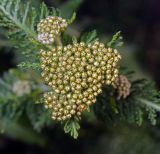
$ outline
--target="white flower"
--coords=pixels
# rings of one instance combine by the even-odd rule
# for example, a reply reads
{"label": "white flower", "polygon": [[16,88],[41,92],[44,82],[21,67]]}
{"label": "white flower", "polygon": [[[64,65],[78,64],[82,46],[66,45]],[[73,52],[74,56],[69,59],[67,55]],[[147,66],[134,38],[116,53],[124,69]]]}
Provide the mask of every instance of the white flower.
{"label": "white flower", "polygon": [[29,82],[24,80],[20,80],[16,81],[13,85],[12,90],[16,95],[20,97],[26,94],[29,94],[31,92],[31,88]]}

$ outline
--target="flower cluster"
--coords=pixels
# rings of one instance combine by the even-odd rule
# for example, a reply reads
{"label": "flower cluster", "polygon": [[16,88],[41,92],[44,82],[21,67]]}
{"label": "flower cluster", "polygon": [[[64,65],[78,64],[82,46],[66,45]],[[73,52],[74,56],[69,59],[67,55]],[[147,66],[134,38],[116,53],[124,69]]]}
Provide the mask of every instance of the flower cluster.
{"label": "flower cluster", "polygon": [[20,80],[16,81],[13,85],[12,90],[16,95],[20,97],[26,94],[29,94],[31,91],[31,87],[29,81],[23,80]]}
{"label": "flower cluster", "polygon": [[84,110],[86,109],[86,105],[82,104],[80,100],[79,103],[79,104],[74,103],[76,102],[70,101],[68,100],[71,98],[71,94],[63,95],[57,95],[56,93],[52,92],[46,92],[44,95],[45,103],[45,107],[51,109],[53,111],[52,114],[52,118],[55,120],[59,120],[59,121],[68,119],[72,117],[72,115],[75,115],[79,117]]}
{"label": "flower cluster", "polygon": [[44,94],[44,96],[46,107],[52,109],[53,113],[52,118],[59,120],[65,120],[72,117],[72,115],[80,116],[82,111],[84,111],[90,105],[96,102],[96,96],[102,92],[102,85],[106,84],[109,85],[113,84],[118,75],[117,63],[121,57],[116,49],[109,48],[105,48],[104,44],[97,41],[92,44],[86,44],[82,42],[68,45],[63,47],[59,45],[57,48],[53,48],[52,51],[47,51],[41,50],[41,60],[42,76],[46,84],[53,88],[53,92],[49,92]]}
{"label": "flower cluster", "polygon": [[117,91],[118,95],[118,99],[123,98],[124,98],[124,99],[128,97],[130,93],[131,84],[126,76],[122,75],[119,75],[117,79],[115,81],[113,85],[113,86]]}
{"label": "flower cluster", "polygon": [[45,19],[42,19],[40,22],[37,26],[38,35],[38,39],[41,43],[45,44],[49,44],[53,43],[56,36],[57,36],[67,28],[68,24],[66,20],[67,19],[60,18],[62,17],[53,16],[49,16]]}

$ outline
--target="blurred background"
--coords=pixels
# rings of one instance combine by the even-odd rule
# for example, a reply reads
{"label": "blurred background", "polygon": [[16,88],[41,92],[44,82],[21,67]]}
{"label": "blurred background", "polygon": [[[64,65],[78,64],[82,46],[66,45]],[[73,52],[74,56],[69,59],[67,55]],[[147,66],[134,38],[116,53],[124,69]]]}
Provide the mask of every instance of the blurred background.
{"label": "blurred background", "polygon": [[[72,26],[72,33],[76,34],[80,32],[95,29],[97,30],[98,34],[102,40],[109,40],[113,34],[120,30],[124,40],[124,46],[120,49],[123,56],[122,65],[126,66],[130,69],[136,71],[136,77],[143,77],[152,79],[156,82],[157,88],[160,88],[160,37],[160,0],[136,0],[132,1],[128,0],[73,0],[72,5],[79,4],[76,6],[77,12],[77,20]],[[33,144],[31,141],[23,141],[23,135],[17,138],[17,134],[1,135],[0,138],[0,154],[10,153],[11,149],[12,153],[29,154],[49,154],[51,153],[60,154],[64,153],[69,154],[91,154],[99,154],[97,153],[106,154],[159,154],[160,146],[160,126],[153,127],[148,125],[141,127],[124,123],[119,123],[106,125],[100,124],[90,125],[85,123],[84,125],[82,122],[82,134],[78,140],[74,140],[63,133],[60,128],[46,129],[41,134],[50,139],[44,145],[43,142],[37,142]],[[1,31],[0,54],[0,76],[9,69],[16,67],[17,61],[17,56],[12,47],[8,46],[8,42],[3,40],[3,31]],[[49,6],[51,6],[63,8],[63,6],[68,0],[45,0],[45,3]]]}

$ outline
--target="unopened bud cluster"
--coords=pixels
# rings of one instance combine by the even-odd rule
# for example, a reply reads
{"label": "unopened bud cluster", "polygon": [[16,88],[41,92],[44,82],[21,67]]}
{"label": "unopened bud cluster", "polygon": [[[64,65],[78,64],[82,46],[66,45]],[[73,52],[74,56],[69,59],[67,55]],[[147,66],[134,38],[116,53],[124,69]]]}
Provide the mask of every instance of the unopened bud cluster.
{"label": "unopened bud cluster", "polygon": [[115,81],[113,85],[113,87],[117,90],[118,98],[118,99],[123,98],[124,99],[128,97],[130,93],[131,84],[126,76],[122,75],[119,75],[117,79]]}
{"label": "unopened bud cluster", "polygon": [[65,31],[66,27],[67,29],[68,24],[66,20],[67,19],[60,18],[62,17],[53,16],[49,16],[45,19],[42,19],[38,25],[37,27],[38,35],[38,39],[41,43],[45,44],[49,44],[53,43],[56,36],[60,35],[61,32]]}
{"label": "unopened bud cluster", "polygon": [[87,106],[80,101],[76,103],[76,100],[72,98],[71,100],[71,97],[74,97],[70,95],[72,94],[63,95],[59,95],[53,92],[46,92],[44,95],[45,102],[43,103],[45,103],[45,107],[52,110],[53,111],[52,114],[52,118],[55,120],[59,120],[59,121],[63,120],[70,119],[73,115],[79,117],[84,110],[85,110]]}
{"label": "unopened bud cluster", "polygon": [[117,63],[121,57],[116,49],[109,48],[105,48],[104,44],[97,41],[92,44],[86,44],[82,42],[69,45],[63,47],[61,46],[52,49],[52,51],[47,51],[41,50],[41,60],[42,76],[46,84],[53,88],[53,92],[49,92],[44,94],[45,101],[46,107],[52,109],[53,113],[52,118],[58,120],[65,120],[72,117],[74,115],[80,116],[83,111],[90,105],[96,102],[96,96],[102,92],[102,85],[106,84],[109,85],[113,84],[118,75]]}

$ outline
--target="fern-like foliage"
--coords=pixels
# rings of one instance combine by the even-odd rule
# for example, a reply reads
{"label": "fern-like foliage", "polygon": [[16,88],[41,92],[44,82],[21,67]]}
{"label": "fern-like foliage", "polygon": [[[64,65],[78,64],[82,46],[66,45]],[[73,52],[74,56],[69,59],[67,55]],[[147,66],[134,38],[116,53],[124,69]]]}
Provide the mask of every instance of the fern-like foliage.
{"label": "fern-like foliage", "polygon": [[[13,24],[13,26],[19,28],[19,29],[24,31],[28,34],[32,36],[35,36],[34,31],[34,27],[35,15],[35,11],[36,10],[32,9],[30,11],[29,2],[27,4],[23,5],[20,3],[20,0],[10,0],[12,1],[7,0],[3,0],[0,2],[1,18],[3,19],[2,22],[7,22],[7,21]],[[30,14],[32,15],[30,19],[32,20],[28,20],[29,13]],[[4,15],[4,19],[3,17]]]}
{"label": "fern-like foliage", "polygon": [[[5,122],[17,122],[25,116],[29,120],[33,127],[36,131],[40,132],[44,127],[53,125],[54,123],[52,119],[51,118],[51,113],[45,109],[41,99],[36,99],[41,97],[41,94],[46,88],[42,85],[36,82],[38,81],[36,77],[35,76],[36,80],[31,76],[33,75],[28,72],[28,75],[26,76],[21,72],[15,69],[14,70],[10,70],[9,72],[4,74],[3,78],[0,79],[0,84],[1,88],[0,93],[0,119],[2,120],[3,119],[7,121]],[[63,123],[65,133],[69,133],[70,135],[76,139],[78,136],[78,130],[80,129],[80,125],[79,124],[78,119],[72,119]],[[31,89],[30,93],[19,96],[13,91],[13,88],[14,84],[18,81],[26,81],[30,82]],[[1,130],[6,129],[0,127]]]}
{"label": "fern-like foliage", "polygon": [[97,38],[97,34],[96,30],[94,30],[90,32],[87,32],[81,35],[83,36],[80,37],[80,41],[87,43],[87,44],[90,43],[94,42]]}
{"label": "fern-like foliage", "polygon": [[[43,19],[50,15],[57,16],[61,14],[60,10],[54,8],[48,9],[48,8],[44,3],[40,4],[40,7],[36,8],[34,6],[31,1],[15,0],[1,0],[0,3],[0,27],[5,27],[6,31],[5,32],[7,37],[9,37],[12,42],[13,46],[16,47],[20,54],[21,53],[22,53],[21,57],[20,62],[23,61],[18,66],[23,69],[31,69],[38,70],[40,69],[39,54],[39,50],[43,48],[48,48],[48,46],[45,46],[41,44],[37,41],[37,25],[41,19]],[[73,12],[73,14],[69,20],[68,18],[68,23],[70,24],[74,21],[76,17],[76,13]]]}
{"label": "fern-like foliage", "polygon": [[[43,4],[42,3],[40,11],[35,8],[31,6],[33,5],[29,2],[31,1],[26,2],[22,2],[22,0],[3,0],[1,1],[0,2],[0,26],[7,28],[5,32],[12,42],[13,46],[15,46],[20,52],[21,53],[25,55],[27,57],[23,58],[26,60],[21,64],[19,65],[23,67],[24,68],[32,68],[37,69],[38,64],[39,66],[38,59],[37,55],[38,53],[38,49],[40,48],[40,44],[37,42],[36,37],[36,25],[40,19],[48,15],[50,13],[49,12],[45,4]],[[25,62],[30,62],[30,64],[29,64]],[[32,58],[29,57],[32,55]],[[39,14],[36,13],[39,12]]]}
{"label": "fern-like foliage", "polygon": [[15,28],[15,27],[21,31],[26,32],[24,33],[30,37],[36,37],[36,25],[39,20],[48,16],[50,12],[49,11],[47,7],[43,2],[39,9],[37,9],[32,6],[31,1],[26,2],[22,2],[22,0],[1,0],[0,3],[0,12],[1,24],[6,26],[6,28],[8,24],[5,23],[9,23],[8,22],[12,24],[12,27],[8,27],[11,28]]}
{"label": "fern-like foliage", "polygon": [[64,128],[65,133],[69,133],[74,139],[77,139],[79,134],[78,132],[80,128],[80,125],[78,119],[71,119],[69,120],[65,123]]}
{"label": "fern-like foliage", "polygon": [[[9,123],[11,120],[16,122],[20,119],[25,115],[26,115],[35,130],[39,131],[44,127],[53,121],[51,120],[50,116],[50,112],[45,109],[42,103],[36,103],[38,98],[42,97],[41,96],[40,94],[42,93],[43,89],[29,74],[26,77],[24,74],[17,70],[10,70],[10,72],[9,73],[5,73],[2,79],[0,79],[0,85],[1,89],[0,92],[0,119],[6,119]],[[14,86],[17,81],[27,81],[29,84],[30,82],[31,90],[29,93],[25,94],[25,92],[22,96],[18,96],[13,89]]]}
{"label": "fern-like foliage", "polygon": [[137,123],[135,124],[140,125],[142,124],[144,120],[148,119],[151,123],[151,124],[155,125],[157,120],[157,114],[160,110],[160,95],[155,86],[153,83],[151,83],[144,79],[142,80],[132,80],[131,83],[132,84],[131,91],[130,95],[125,99],[116,100],[116,95],[114,95],[114,91],[112,88],[104,87],[103,92],[98,98],[94,109],[98,119],[104,120],[108,122],[119,120],[123,120],[127,121],[131,123]]}
{"label": "fern-like foliage", "polygon": [[55,9],[54,11],[49,11],[47,7],[44,3],[41,4],[40,9],[34,8],[31,2],[30,1],[26,2],[24,2],[21,0],[4,0],[0,1],[0,24],[1,28],[2,26],[7,28],[5,32],[12,42],[13,46],[17,48],[19,52],[23,54],[25,56],[22,60],[25,60],[19,66],[23,68],[23,69],[30,68],[34,69],[36,70],[39,66],[39,59],[37,55],[38,55],[39,50],[42,46],[37,40],[36,27],[37,23],[43,18],[47,16],[52,13],[54,14],[56,13]]}

